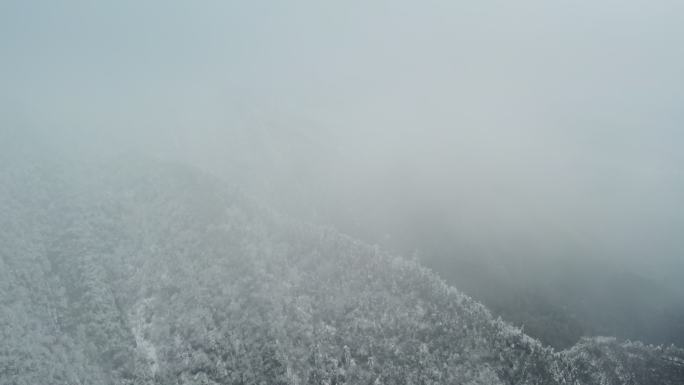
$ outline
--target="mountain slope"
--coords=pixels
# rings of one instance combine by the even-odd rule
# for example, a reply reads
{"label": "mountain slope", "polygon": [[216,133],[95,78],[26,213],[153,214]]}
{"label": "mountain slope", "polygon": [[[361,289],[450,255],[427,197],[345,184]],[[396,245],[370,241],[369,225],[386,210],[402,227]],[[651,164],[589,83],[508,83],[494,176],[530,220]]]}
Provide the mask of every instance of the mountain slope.
{"label": "mountain slope", "polygon": [[448,383],[471,384],[675,384],[684,381],[683,351],[607,339],[585,339],[568,351],[556,352],[499,319],[494,319],[486,308],[454,289],[417,263],[397,258],[334,231],[288,220],[258,205],[223,184],[189,168],[140,160],[84,166],[54,159],[41,160],[23,156],[7,156],[0,171],[1,250],[0,261],[0,384],[441,384]]}

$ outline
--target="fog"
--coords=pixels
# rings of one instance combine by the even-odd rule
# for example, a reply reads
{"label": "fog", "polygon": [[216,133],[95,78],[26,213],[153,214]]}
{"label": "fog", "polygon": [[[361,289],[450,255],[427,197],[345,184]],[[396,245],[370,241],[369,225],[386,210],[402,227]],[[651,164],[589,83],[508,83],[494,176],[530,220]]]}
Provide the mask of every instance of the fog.
{"label": "fog", "polygon": [[0,6],[0,129],[13,132],[32,131],[40,141],[57,143],[83,162],[93,156],[120,157],[133,152],[195,166],[230,182],[289,216],[325,225],[403,254],[461,269],[459,263],[473,260],[504,267],[510,280],[531,280],[575,263],[589,270],[599,266],[637,274],[662,284],[684,296],[681,274],[684,268],[684,154],[684,109],[684,4],[678,1],[496,1],[458,2],[434,1],[325,2],[311,1],[234,2],[126,1],[109,3],[74,1],[4,1]]}

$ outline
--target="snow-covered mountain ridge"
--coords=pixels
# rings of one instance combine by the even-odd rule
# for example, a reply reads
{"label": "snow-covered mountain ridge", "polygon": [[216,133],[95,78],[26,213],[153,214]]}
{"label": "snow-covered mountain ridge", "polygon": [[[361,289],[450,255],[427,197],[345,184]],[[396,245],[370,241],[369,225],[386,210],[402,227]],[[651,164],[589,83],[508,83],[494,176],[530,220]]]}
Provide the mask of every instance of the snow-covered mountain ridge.
{"label": "snow-covered mountain ridge", "polygon": [[684,352],[677,348],[652,346],[606,338],[586,338],[569,350],[557,352],[490,314],[486,308],[449,285],[416,262],[396,257],[330,229],[293,221],[257,204],[217,180],[183,166],[140,160],[80,166],[65,161],[25,159],[0,165],[0,245],[0,384],[537,384],[680,384],[684,379]]}

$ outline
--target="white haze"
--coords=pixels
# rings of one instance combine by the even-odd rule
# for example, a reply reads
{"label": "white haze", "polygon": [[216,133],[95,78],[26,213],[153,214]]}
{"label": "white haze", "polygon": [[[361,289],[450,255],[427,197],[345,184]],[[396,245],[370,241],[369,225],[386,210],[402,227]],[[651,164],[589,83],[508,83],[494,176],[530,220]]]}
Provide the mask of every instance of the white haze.
{"label": "white haze", "polygon": [[684,156],[681,151],[684,144],[684,3],[677,1],[608,1],[375,1],[219,1],[211,2],[147,1],[94,2],[80,1],[3,1],[0,5],[0,130],[36,130],[47,141],[62,142],[75,153],[119,155],[131,150],[170,160],[189,163],[230,180],[291,215],[336,226],[372,242],[395,244],[401,228],[442,228],[485,258],[588,258],[629,266],[681,288],[678,275],[684,268]]}

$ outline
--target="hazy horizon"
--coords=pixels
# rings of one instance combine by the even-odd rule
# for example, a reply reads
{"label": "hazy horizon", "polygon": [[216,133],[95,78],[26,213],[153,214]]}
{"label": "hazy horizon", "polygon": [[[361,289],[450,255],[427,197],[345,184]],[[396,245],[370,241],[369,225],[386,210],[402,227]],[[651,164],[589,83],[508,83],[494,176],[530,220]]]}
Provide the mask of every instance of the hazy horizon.
{"label": "hazy horizon", "polygon": [[80,151],[120,153],[130,150],[190,164],[249,187],[257,195],[296,216],[340,226],[353,215],[358,235],[389,244],[400,226],[444,227],[492,258],[506,258],[500,245],[512,245],[508,253],[528,253],[535,258],[595,258],[617,264],[625,263],[650,276],[665,279],[681,290],[676,274],[684,267],[684,196],[682,108],[684,101],[682,4],[674,1],[584,2],[561,3],[488,1],[471,4],[435,1],[321,4],[307,1],[259,3],[208,2],[196,7],[183,2],[92,4],[84,2],[9,2],[0,5],[2,126],[37,130]]}

